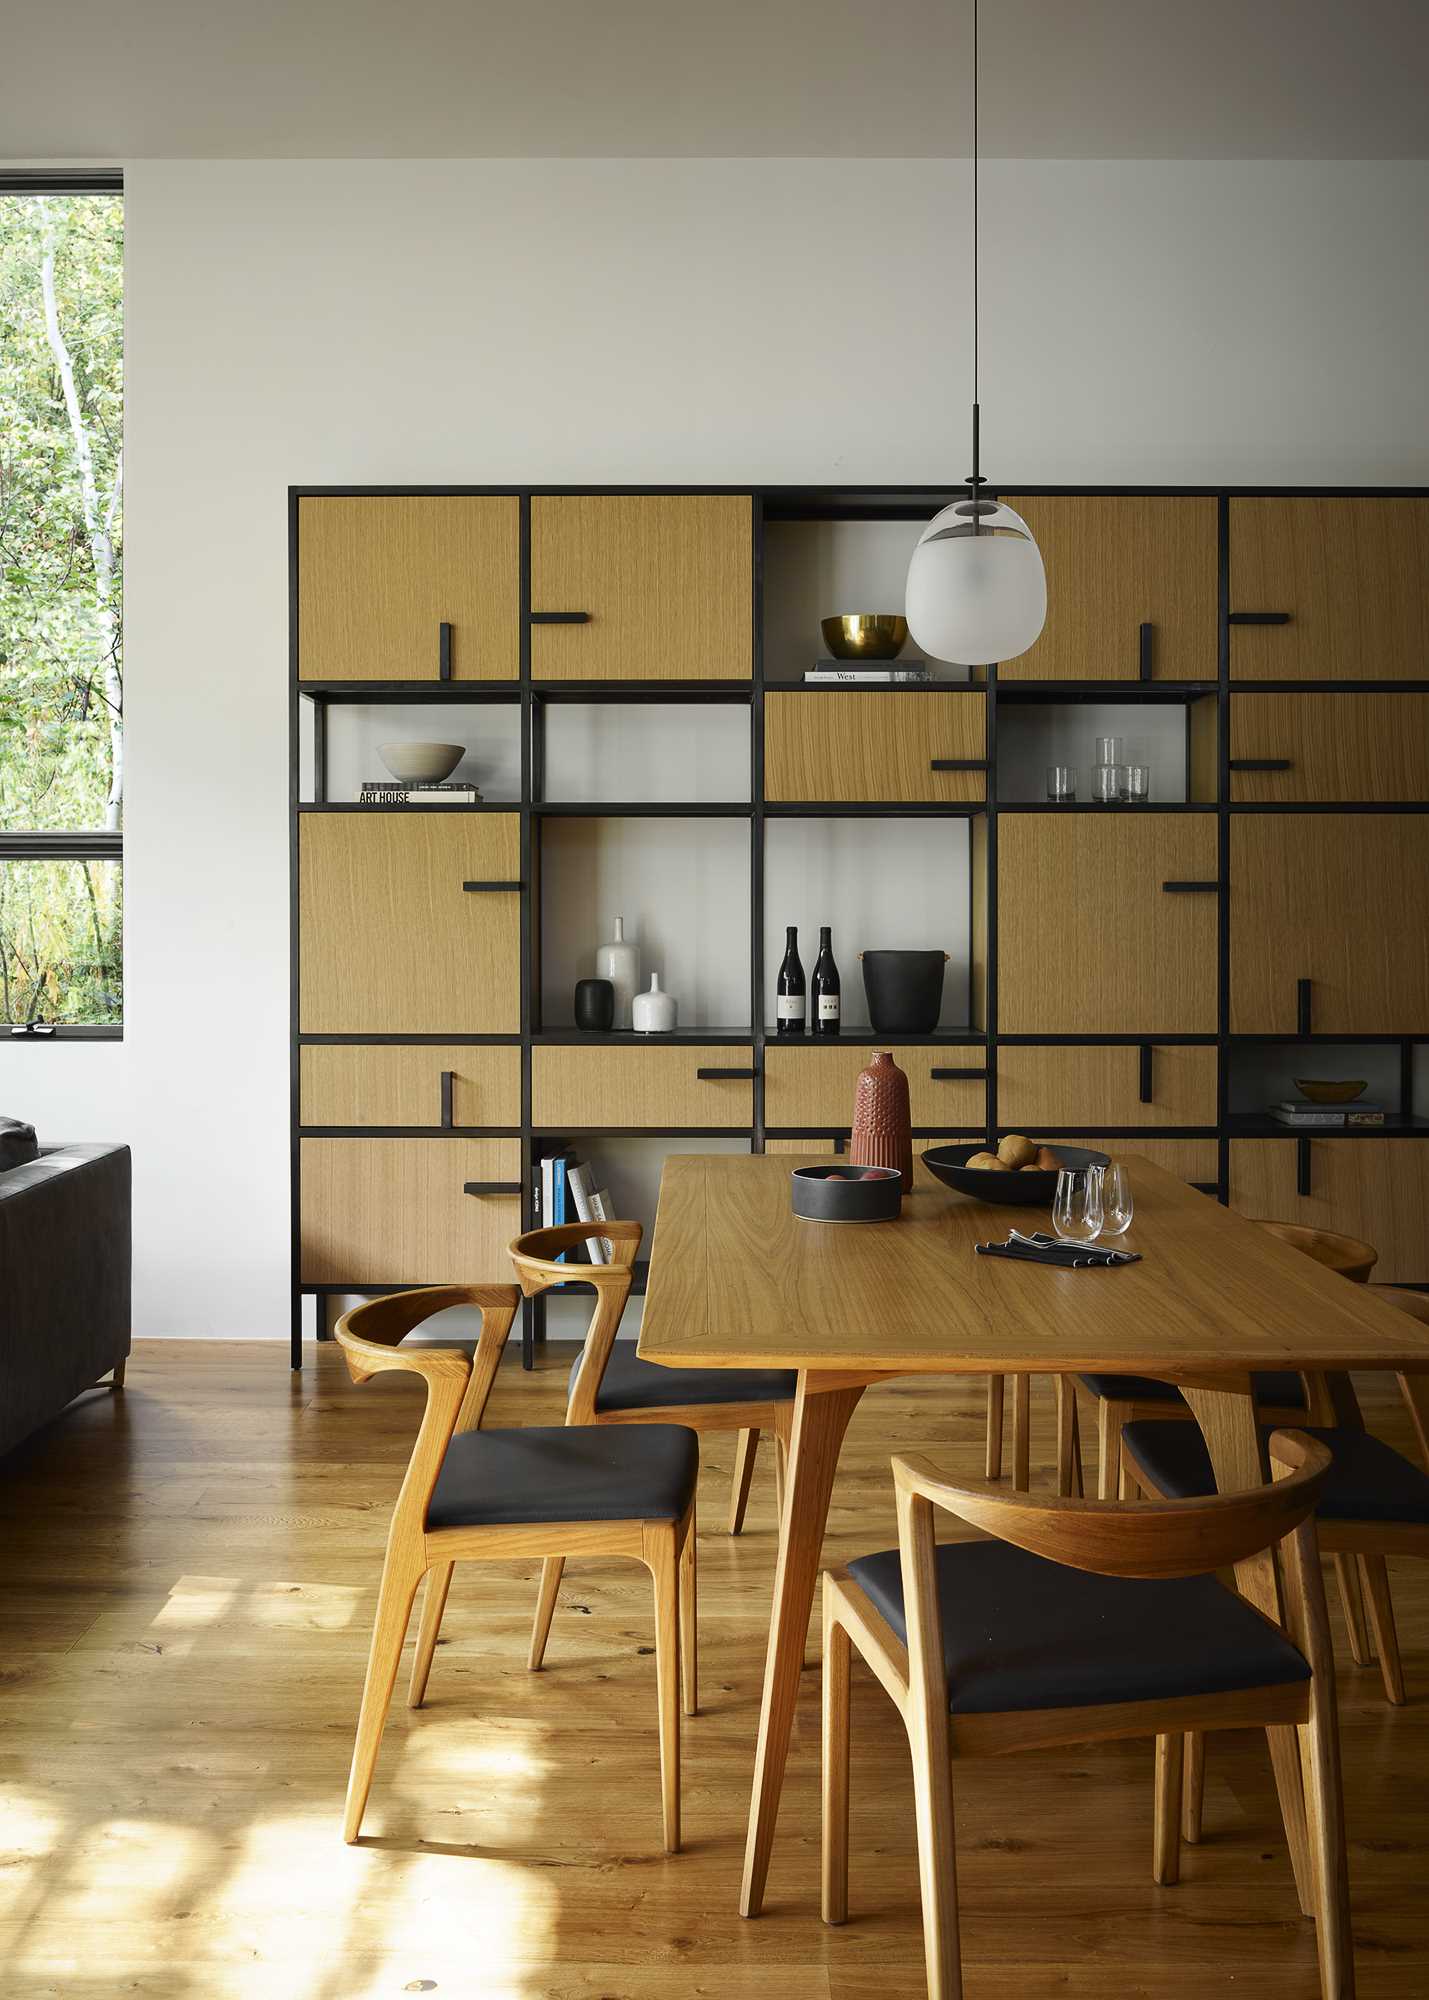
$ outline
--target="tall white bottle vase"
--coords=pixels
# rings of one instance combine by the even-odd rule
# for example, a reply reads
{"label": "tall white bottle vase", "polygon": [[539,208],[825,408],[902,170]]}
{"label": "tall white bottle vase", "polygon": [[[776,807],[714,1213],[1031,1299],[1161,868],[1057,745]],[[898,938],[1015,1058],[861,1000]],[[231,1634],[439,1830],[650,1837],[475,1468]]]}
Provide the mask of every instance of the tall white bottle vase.
{"label": "tall white bottle vase", "polygon": [[675,997],[661,989],[658,974],[652,974],[649,990],[636,994],[633,1003],[633,1025],[636,1032],[648,1034],[672,1033],[677,1026],[677,1003]]}
{"label": "tall white bottle vase", "polygon": [[596,976],[608,980],[614,991],[614,1029],[629,1031],[632,1027],[632,1003],[640,981],[639,951],[637,947],[624,939],[623,919],[618,916],[614,920],[614,938],[599,947],[596,953]]}

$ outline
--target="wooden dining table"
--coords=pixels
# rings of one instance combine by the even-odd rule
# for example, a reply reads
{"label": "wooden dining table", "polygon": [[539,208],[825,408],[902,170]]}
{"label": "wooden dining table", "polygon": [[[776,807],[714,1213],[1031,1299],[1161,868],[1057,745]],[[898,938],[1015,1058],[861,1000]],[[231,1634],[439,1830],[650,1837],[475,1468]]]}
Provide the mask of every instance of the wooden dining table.
{"label": "wooden dining table", "polygon": [[[1063,1269],[976,1255],[974,1246],[1044,1222],[1035,1210],[996,1208],[947,1190],[919,1164],[898,1220],[859,1226],[803,1221],[792,1214],[789,1176],[798,1156],[672,1155],[663,1170],[639,1347],[641,1358],[669,1367],[791,1369],[798,1374],[739,1908],[752,1918],[762,1907],[828,1509],[845,1429],[867,1386],[903,1374],[1136,1374],[1176,1382],[1201,1426],[1221,1490],[1248,1489],[1264,1479],[1251,1390],[1251,1371],[1296,1369],[1328,1385],[1351,1369],[1396,1371],[1424,1448],[1429,1452],[1429,1328],[1134,1154],[1120,1154],[1134,1189],[1135,1221],[1123,1241],[1142,1261],[1108,1269]],[[1268,1732],[1298,1882],[1308,1882],[1295,1731]],[[1237,1568],[1237,1588],[1274,1617],[1280,1608],[1274,1566],[1267,1555]]]}

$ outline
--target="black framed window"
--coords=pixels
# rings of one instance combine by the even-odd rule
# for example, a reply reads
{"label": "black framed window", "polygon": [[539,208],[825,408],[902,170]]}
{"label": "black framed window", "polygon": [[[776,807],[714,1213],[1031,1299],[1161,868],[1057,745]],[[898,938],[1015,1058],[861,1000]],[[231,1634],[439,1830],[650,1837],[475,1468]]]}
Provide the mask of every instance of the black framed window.
{"label": "black framed window", "polygon": [[123,641],[123,196],[118,173],[0,174],[0,1024],[10,1037],[108,1037],[122,1033],[123,981],[122,922],[124,766]]}

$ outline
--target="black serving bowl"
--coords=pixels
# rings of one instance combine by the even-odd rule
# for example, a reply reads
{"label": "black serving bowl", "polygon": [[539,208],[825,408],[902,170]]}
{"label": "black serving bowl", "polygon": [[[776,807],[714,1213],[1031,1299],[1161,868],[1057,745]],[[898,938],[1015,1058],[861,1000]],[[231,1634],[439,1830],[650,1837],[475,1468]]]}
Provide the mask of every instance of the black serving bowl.
{"label": "black serving bowl", "polygon": [[[1048,1207],[1052,1205],[1058,1177],[1057,1170],[1016,1170],[968,1169],[965,1163],[977,1153],[988,1150],[984,1141],[971,1144],[938,1147],[922,1153],[922,1160],[935,1177],[961,1194],[995,1205]],[[1067,1169],[1108,1165],[1109,1157],[1103,1152],[1060,1144],[1053,1147]]]}
{"label": "black serving bowl", "polygon": [[898,1170],[874,1166],[834,1165],[797,1168],[791,1171],[791,1199],[794,1214],[804,1219],[826,1222],[878,1222],[899,1217],[903,1179]]}

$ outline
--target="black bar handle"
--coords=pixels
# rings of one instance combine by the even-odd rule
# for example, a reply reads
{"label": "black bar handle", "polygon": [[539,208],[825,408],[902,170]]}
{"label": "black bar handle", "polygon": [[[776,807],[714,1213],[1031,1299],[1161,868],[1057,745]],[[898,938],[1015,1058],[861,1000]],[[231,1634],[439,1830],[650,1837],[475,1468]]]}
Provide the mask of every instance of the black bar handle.
{"label": "black bar handle", "polygon": [[1291,614],[1287,612],[1273,611],[1233,611],[1228,614],[1229,625],[1254,626],[1282,626],[1291,622]]}
{"label": "black bar handle", "polygon": [[518,880],[511,881],[495,880],[467,880],[462,883],[463,892],[472,893],[520,893],[524,884]]}
{"label": "black bar handle", "polygon": [[451,658],[452,624],[444,621],[439,624],[439,679],[445,682],[451,680]]}
{"label": "black bar handle", "polygon": [[1147,622],[1142,622],[1139,627],[1139,677],[1142,682],[1147,682],[1153,679],[1154,624]]}
{"label": "black bar handle", "polygon": [[454,1073],[449,1070],[442,1070],[440,1078],[441,1091],[440,1098],[440,1125],[443,1130],[453,1130],[453,1093]]}
{"label": "black bar handle", "polygon": [[504,1195],[518,1194],[522,1193],[522,1184],[518,1181],[468,1181],[463,1184],[463,1194],[471,1196]]}
{"label": "black bar handle", "polygon": [[696,1071],[696,1080],[754,1080],[757,1073],[753,1067],[698,1067]]}
{"label": "black bar handle", "polygon": [[1308,978],[1302,978],[1297,981],[1297,1034],[1308,1035],[1312,1032],[1311,1022],[1312,1014],[1312,981]]}
{"label": "black bar handle", "polygon": [[1217,880],[1171,880],[1162,882],[1162,891],[1166,893],[1217,893],[1220,887]]}
{"label": "black bar handle", "polygon": [[533,611],[529,614],[531,624],[578,624],[590,622],[591,614],[585,611],[557,611],[539,612]]}
{"label": "black bar handle", "polygon": [[986,1080],[988,1073],[986,1067],[933,1067],[929,1073],[932,1081],[966,1080]]}
{"label": "black bar handle", "polygon": [[1141,1043],[1139,1053],[1139,1099],[1142,1104],[1151,1104],[1154,1100],[1153,1073],[1153,1045],[1149,1043]]}
{"label": "black bar handle", "polygon": [[931,760],[930,769],[935,772],[944,771],[962,771],[973,770],[984,771],[989,767],[987,758],[975,759],[961,759],[939,758]]}
{"label": "black bar handle", "polygon": [[1228,770],[1234,771],[1268,772],[1287,771],[1293,768],[1292,760],[1285,758],[1259,759],[1233,759],[1228,759]]}
{"label": "black bar handle", "polygon": [[1303,1136],[1297,1139],[1297,1194],[1301,1197],[1308,1197],[1311,1193],[1311,1155],[1309,1139]]}

